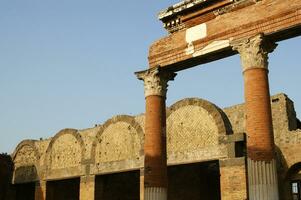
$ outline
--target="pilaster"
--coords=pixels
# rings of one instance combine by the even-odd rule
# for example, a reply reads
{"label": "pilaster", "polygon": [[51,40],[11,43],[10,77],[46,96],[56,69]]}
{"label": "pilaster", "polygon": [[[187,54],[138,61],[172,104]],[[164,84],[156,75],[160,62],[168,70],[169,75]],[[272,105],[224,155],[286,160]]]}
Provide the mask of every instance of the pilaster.
{"label": "pilaster", "polygon": [[36,181],[35,192],[35,200],[46,200],[46,181],[41,180],[37,182]]}
{"label": "pilaster", "polygon": [[88,175],[84,176],[81,176],[80,181],[80,200],[94,200],[95,198],[95,176],[93,175]]}

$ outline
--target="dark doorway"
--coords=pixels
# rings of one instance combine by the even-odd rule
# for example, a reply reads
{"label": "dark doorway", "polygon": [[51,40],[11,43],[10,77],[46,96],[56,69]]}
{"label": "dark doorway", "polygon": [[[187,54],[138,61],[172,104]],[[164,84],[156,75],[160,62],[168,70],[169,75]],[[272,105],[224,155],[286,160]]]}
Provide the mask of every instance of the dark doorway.
{"label": "dark doorway", "polygon": [[16,184],[15,186],[16,196],[16,200],[34,200],[35,198],[35,183],[33,182],[31,182],[29,183]]}
{"label": "dark doorway", "polygon": [[75,178],[73,179],[61,180],[55,181],[51,181],[47,182],[46,187],[46,199],[49,200],[79,200],[80,178]]}
{"label": "dark doorway", "polygon": [[97,176],[96,175],[95,186],[95,200],[139,200],[140,190],[140,172],[138,171],[133,171],[131,172],[124,172],[120,173]]}
{"label": "dark doorway", "polygon": [[189,164],[173,166],[168,167],[169,186],[168,193],[168,199],[171,200],[220,200],[220,179],[219,164],[217,160],[208,162]]}

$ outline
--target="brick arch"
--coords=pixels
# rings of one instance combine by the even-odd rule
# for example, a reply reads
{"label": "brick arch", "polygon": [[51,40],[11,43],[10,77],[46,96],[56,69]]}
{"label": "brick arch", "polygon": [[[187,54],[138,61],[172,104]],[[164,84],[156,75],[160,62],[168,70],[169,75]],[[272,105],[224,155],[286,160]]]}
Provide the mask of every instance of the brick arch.
{"label": "brick arch", "polygon": [[16,183],[25,182],[29,182],[38,180],[40,171],[39,168],[39,164],[40,154],[35,145],[35,140],[25,140],[20,143],[19,143],[14,152],[12,155],[13,163],[14,163],[13,182]]}
{"label": "brick arch", "polygon": [[222,135],[232,134],[232,129],[229,120],[224,112],[219,108],[215,105],[205,100],[198,98],[187,98],[177,102],[167,109],[167,150],[169,154],[176,152],[191,151],[202,148],[210,146],[219,146],[219,136]]}
{"label": "brick arch", "polygon": [[288,170],[286,174],[286,180],[289,180],[295,175],[299,172],[301,171],[301,162],[296,162],[298,163],[293,164]]}
{"label": "brick arch", "polygon": [[103,124],[98,132],[92,145],[91,155],[92,161],[96,164],[112,162],[127,160],[135,159],[140,160],[141,156],[141,152],[143,140],[143,129],[135,119],[134,117],[126,115],[119,115],[115,116],[108,120]]}
{"label": "brick arch", "polygon": [[46,152],[45,160],[46,168],[47,171],[52,170],[67,168],[76,167],[76,166],[80,166],[83,159],[83,157],[85,149],[83,140],[81,136],[76,129],[64,129],[60,131],[51,139],[51,141],[48,146]]}
{"label": "brick arch", "polygon": [[36,147],[35,148],[35,144],[36,140],[24,140],[20,142],[15,149],[12,155],[12,158],[14,161],[18,153],[24,146],[28,146],[32,148],[36,157],[39,159],[40,158],[40,154]]}

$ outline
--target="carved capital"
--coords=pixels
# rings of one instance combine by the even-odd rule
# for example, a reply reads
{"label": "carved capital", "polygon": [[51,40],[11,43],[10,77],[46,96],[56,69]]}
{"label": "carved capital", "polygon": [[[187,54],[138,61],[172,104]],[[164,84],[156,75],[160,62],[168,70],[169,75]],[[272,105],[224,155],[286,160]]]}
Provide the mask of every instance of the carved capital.
{"label": "carved capital", "polygon": [[173,80],[176,75],[176,73],[163,70],[159,67],[155,67],[157,68],[151,68],[151,69],[135,73],[138,79],[144,81],[144,87],[145,97],[152,95],[156,95],[166,97],[166,95],[168,84],[167,84],[169,80]]}
{"label": "carved capital", "polygon": [[232,42],[232,46],[233,50],[238,51],[240,55],[243,72],[249,69],[254,68],[261,68],[268,69],[268,53],[271,53],[276,47],[278,45],[266,39],[263,34],[260,34],[253,37],[246,39]]}

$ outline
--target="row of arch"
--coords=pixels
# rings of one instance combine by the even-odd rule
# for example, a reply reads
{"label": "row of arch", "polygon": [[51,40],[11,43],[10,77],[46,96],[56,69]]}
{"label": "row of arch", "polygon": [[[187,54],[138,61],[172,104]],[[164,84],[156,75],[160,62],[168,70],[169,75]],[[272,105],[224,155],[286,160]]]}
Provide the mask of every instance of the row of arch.
{"label": "row of arch", "polygon": [[[20,143],[13,154],[13,159],[17,168],[24,166],[34,166],[39,170],[43,165],[43,169],[50,171],[55,170],[77,167],[85,163],[93,163],[97,166],[101,166],[105,163],[117,162],[127,160],[133,160],[138,164],[143,157],[142,149],[144,137],[143,123],[137,121],[135,117],[124,115],[112,117],[102,125],[95,128],[97,132],[91,142],[88,145],[83,135],[79,134],[79,131],[74,129],[65,129],[57,133],[49,142],[46,151],[42,152],[37,147],[40,141],[30,140],[26,140]],[[167,132],[168,148],[169,152],[184,151],[190,151],[208,146],[216,146],[219,144],[218,136],[232,133],[231,125],[225,113],[219,108],[213,104],[205,100],[197,98],[189,98],[177,102],[167,109]]]}

